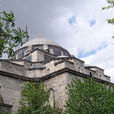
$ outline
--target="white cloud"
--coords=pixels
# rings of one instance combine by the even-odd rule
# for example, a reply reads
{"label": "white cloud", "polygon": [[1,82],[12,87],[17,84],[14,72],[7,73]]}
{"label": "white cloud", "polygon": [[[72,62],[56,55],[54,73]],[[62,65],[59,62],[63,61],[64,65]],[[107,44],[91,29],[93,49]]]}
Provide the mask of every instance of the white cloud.
{"label": "white cloud", "polygon": [[[114,75],[113,68],[113,60],[114,40],[110,38],[113,35],[114,27],[106,22],[107,17],[108,18],[113,17],[113,13],[114,9],[105,10],[101,10],[102,7],[107,5],[106,1],[104,0],[9,0],[0,0],[0,9],[5,10],[11,10],[15,13],[16,17],[16,23],[21,26],[24,27],[27,23],[28,27],[30,36],[32,38],[38,37],[38,36],[41,32],[42,36],[43,36],[55,41],[67,49],[73,54],[77,56],[80,50],[83,50],[85,53],[97,48],[98,47],[104,42],[106,42],[108,46],[105,48],[101,50],[97,51],[97,53],[88,57],[84,58],[86,61],[92,65],[97,64],[104,68],[105,68],[106,73],[110,74],[111,76]],[[68,21],[69,18],[74,17],[72,16],[76,17],[76,22],[71,25]],[[93,20],[96,22],[93,26],[90,26],[90,21]]]}
{"label": "white cloud", "polygon": [[111,75],[111,79],[113,83],[114,81],[114,75],[113,77],[114,73],[114,69],[113,71],[114,67],[114,55],[113,51],[114,49],[114,45],[112,44],[109,45],[109,46],[99,51],[94,55],[90,55],[89,57],[82,58],[82,60],[84,60],[86,64],[89,64],[98,66],[104,69],[105,70],[105,74],[110,75]]}

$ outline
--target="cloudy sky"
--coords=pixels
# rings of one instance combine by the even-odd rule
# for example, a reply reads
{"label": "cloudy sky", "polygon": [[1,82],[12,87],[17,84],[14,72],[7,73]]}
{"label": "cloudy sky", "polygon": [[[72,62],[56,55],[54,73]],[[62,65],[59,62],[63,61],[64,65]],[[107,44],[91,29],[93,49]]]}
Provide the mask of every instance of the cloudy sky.
{"label": "cloudy sky", "polygon": [[21,26],[23,29],[27,24],[30,37],[30,39],[35,38],[37,38],[41,33],[43,38],[44,37],[45,37],[51,40],[55,41],[68,50],[72,54],[81,59],[85,61],[85,64],[94,65],[96,65],[100,67],[105,69],[105,74],[110,75],[111,77],[111,81],[114,82],[114,39],[111,38],[114,33],[114,26],[106,22],[106,19],[114,17],[113,13],[114,9],[105,10],[101,10],[102,7],[107,5],[106,1],[104,0],[0,0],[0,10],[10,11],[10,10],[14,12],[16,18],[16,22],[17,26]]}

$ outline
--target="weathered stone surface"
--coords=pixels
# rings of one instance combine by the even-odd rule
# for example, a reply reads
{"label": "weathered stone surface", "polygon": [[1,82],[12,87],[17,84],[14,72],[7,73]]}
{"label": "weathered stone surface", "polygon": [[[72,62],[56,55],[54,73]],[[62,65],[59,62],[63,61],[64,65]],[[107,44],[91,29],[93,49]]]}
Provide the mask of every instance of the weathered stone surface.
{"label": "weathered stone surface", "polygon": [[0,95],[0,105],[3,104],[4,104],[3,98],[1,94]]}
{"label": "weathered stone surface", "polygon": [[17,109],[17,108],[19,105],[20,94],[21,90],[21,86],[23,82],[23,81],[9,77],[4,76],[0,75],[0,84],[1,88],[0,91],[4,100],[4,104],[8,104],[13,106],[12,109],[12,114],[14,114],[14,113]]}
{"label": "weathered stone surface", "polygon": [[[4,104],[8,104],[13,107],[11,109],[12,114],[14,114],[19,106],[19,100],[21,97],[21,87],[24,81],[34,81],[38,83],[39,79],[43,80],[48,90],[52,91],[51,92],[50,101],[52,107],[53,105],[55,100],[55,103],[56,107],[62,110],[64,110],[65,101],[67,100],[67,96],[65,87],[66,87],[69,82],[71,82],[74,77],[76,77],[81,80],[83,80],[83,78],[88,78],[86,77],[91,76],[95,78],[101,83],[110,83],[110,77],[105,75],[104,74],[104,70],[100,68],[93,66],[84,66],[84,61],[78,59],[73,56],[70,56],[69,52],[63,48],[58,45],[49,45],[40,44],[36,45],[31,45],[27,47],[24,47],[16,51],[16,57],[13,58],[18,58],[17,60],[0,60],[0,88],[1,86],[0,92],[2,96],[2,98],[0,95],[0,102],[1,104],[4,100]],[[30,60],[24,60],[28,58],[26,57],[30,57]],[[21,57],[20,59],[19,57],[22,53]]]}

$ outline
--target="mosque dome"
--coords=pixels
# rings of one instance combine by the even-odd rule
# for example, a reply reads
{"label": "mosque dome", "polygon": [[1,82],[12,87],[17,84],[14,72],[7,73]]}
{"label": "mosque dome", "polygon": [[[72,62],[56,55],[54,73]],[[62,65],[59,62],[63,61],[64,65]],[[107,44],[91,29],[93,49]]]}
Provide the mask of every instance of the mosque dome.
{"label": "mosque dome", "polygon": [[0,93],[0,104],[3,104],[4,103],[2,95]]}
{"label": "mosque dome", "polygon": [[[62,47],[55,42],[52,41],[44,38],[34,38],[36,39],[32,39],[23,44],[22,47],[21,47],[17,50],[15,52],[15,56],[16,54],[15,58],[18,59],[22,58],[23,57],[29,53],[34,51],[33,50],[39,49],[48,53],[49,54],[56,56],[69,56],[70,54],[67,50]],[[28,60],[28,59],[29,58],[25,59]],[[49,58],[48,56],[47,58]]]}
{"label": "mosque dome", "polygon": [[34,38],[36,39],[32,39],[22,45],[22,49],[24,47],[35,45],[42,45],[46,44],[51,45],[59,46],[57,43],[47,39],[43,38]]}

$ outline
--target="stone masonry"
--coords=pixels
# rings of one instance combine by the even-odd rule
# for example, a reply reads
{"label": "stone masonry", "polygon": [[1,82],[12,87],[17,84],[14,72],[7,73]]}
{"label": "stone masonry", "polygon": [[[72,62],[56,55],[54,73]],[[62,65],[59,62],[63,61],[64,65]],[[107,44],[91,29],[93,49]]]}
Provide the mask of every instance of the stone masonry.
{"label": "stone masonry", "polygon": [[93,77],[98,81],[101,83],[105,83],[110,84],[110,77],[104,74],[104,70],[96,66],[85,66],[83,61],[71,55],[70,54],[67,50],[63,48],[56,43],[43,38],[39,38],[28,41],[22,47],[15,52],[15,56],[11,59],[4,60],[0,60],[0,98],[2,98],[3,102],[0,102],[0,106],[4,106],[4,108],[8,109],[13,114],[14,114],[19,106],[19,100],[21,97],[21,87],[25,81],[38,82],[40,80],[44,81],[45,85],[46,85],[47,89],[51,91],[50,99],[50,103],[52,107],[53,106],[55,100],[55,106],[60,109],[64,110],[65,101],[67,100],[66,90],[65,88],[69,82],[71,82],[74,77],[76,77],[82,80],[85,78],[92,76]]}

